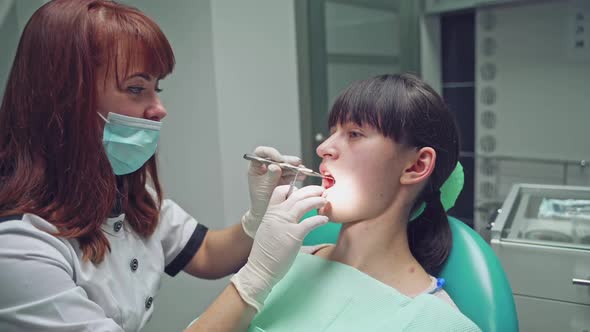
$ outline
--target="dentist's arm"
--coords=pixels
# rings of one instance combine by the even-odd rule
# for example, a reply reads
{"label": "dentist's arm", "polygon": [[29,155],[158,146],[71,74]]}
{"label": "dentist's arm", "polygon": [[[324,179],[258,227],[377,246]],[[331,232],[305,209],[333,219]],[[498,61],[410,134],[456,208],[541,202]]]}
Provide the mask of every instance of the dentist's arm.
{"label": "dentist's arm", "polygon": [[324,189],[318,186],[308,186],[294,192],[290,197],[286,198],[288,186],[281,186],[276,188],[271,198],[268,208],[256,233],[248,262],[231,278],[231,283],[194,324],[187,328],[185,332],[210,331],[228,332],[233,331],[245,331],[256,313],[262,309],[265,300],[275,284],[284,277],[291,266],[301,246],[303,240],[308,233],[328,221],[327,217],[323,216],[310,217],[299,223],[298,222],[306,212],[323,206],[327,202],[321,196]]}
{"label": "dentist's arm", "polygon": [[227,331],[246,331],[249,325],[256,313],[256,309],[248,304],[240,297],[239,293],[233,284],[229,284],[209,307],[200,318],[185,330],[185,332],[214,331],[224,332]]}

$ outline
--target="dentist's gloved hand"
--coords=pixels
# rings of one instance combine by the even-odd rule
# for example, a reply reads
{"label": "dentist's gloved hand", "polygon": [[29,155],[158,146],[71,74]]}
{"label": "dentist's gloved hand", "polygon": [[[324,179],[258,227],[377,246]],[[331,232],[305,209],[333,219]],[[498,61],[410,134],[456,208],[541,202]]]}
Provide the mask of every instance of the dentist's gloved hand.
{"label": "dentist's gloved hand", "polygon": [[[266,165],[256,161],[251,161],[249,166],[248,177],[251,206],[249,210],[244,214],[241,221],[246,234],[253,238],[254,237],[268,206],[270,198],[276,186],[286,184],[293,179],[294,175],[292,172],[283,172],[280,167],[273,165]],[[294,156],[283,155],[277,150],[271,147],[260,146],[255,149],[254,154],[260,157],[273,160],[279,162],[285,162],[297,166],[301,164],[301,159]]]}
{"label": "dentist's gloved hand", "polygon": [[243,300],[260,312],[265,300],[275,284],[284,277],[291,266],[300,249],[305,236],[314,229],[328,222],[328,217],[319,215],[308,218],[298,223],[304,214],[313,209],[320,208],[326,204],[325,198],[321,197],[325,189],[319,186],[308,186],[295,191],[286,199],[289,186],[279,186],[274,191],[268,209],[256,234],[251,252],[247,263],[231,279]]}

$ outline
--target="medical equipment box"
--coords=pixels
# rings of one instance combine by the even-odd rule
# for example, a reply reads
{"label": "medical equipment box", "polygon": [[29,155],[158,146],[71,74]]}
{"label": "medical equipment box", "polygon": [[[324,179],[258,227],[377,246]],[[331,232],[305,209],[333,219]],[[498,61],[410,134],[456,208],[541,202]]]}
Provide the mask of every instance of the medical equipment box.
{"label": "medical equipment box", "polygon": [[521,331],[590,331],[590,187],[559,186],[530,184],[514,184],[491,228],[491,245],[501,262],[510,282],[515,299]]}

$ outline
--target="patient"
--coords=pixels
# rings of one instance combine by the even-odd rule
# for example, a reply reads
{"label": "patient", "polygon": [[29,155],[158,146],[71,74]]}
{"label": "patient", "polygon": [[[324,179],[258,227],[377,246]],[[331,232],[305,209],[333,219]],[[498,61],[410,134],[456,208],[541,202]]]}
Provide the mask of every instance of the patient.
{"label": "patient", "polygon": [[462,315],[436,278],[449,254],[452,242],[450,229],[440,197],[440,189],[458,163],[459,143],[456,125],[442,98],[428,85],[415,76],[403,75],[384,75],[353,83],[335,101],[329,117],[330,136],[317,149],[317,153],[323,160],[319,171],[334,178],[324,180],[322,184],[327,189],[325,194],[328,204],[317,212],[329,217],[331,221],[342,224],[337,244],[303,248],[289,273],[273,290],[263,309],[251,324],[251,331],[423,331],[479,331],[476,325]]}

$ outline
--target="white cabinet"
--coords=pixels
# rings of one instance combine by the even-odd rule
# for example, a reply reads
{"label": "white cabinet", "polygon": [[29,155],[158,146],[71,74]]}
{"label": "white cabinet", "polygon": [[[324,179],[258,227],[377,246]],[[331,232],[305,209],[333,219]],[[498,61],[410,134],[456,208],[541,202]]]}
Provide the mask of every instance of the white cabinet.
{"label": "white cabinet", "polygon": [[492,247],[500,259],[510,282],[515,299],[521,331],[567,331],[586,332],[590,331],[590,187],[535,185],[518,184],[513,186],[492,228]]}

